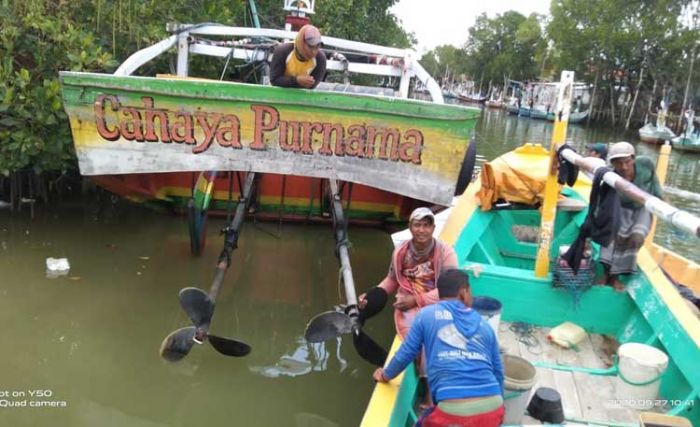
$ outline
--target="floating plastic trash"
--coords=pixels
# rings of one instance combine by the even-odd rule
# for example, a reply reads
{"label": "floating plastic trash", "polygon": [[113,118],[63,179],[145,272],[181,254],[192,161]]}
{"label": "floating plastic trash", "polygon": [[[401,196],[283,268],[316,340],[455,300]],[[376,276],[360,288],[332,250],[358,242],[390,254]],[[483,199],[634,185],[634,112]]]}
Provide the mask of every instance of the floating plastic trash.
{"label": "floating plastic trash", "polygon": [[61,276],[67,275],[70,269],[70,265],[67,258],[50,258],[52,257],[46,259],[46,278],[55,278]]}

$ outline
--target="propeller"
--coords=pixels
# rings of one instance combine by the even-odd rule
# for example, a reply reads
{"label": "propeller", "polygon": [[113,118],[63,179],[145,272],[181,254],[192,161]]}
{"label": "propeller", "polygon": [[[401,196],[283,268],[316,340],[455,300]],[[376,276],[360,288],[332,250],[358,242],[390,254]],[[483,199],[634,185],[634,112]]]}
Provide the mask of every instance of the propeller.
{"label": "propeller", "polygon": [[216,300],[225,276],[226,271],[230,265],[232,252],[237,248],[238,232],[242,224],[254,179],[254,173],[249,173],[247,177],[235,215],[229,226],[224,231],[225,236],[223,249],[217,263],[216,274],[211,286],[209,293],[194,287],[187,287],[180,290],[179,295],[180,305],[191,321],[193,326],[184,327],[171,332],[162,342],[159,353],[165,360],[176,362],[187,356],[195,343],[202,344],[207,340],[215,350],[224,355],[234,357],[240,357],[245,356],[251,352],[251,347],[244,342],[235,339],[217,336],[209,333],[209,329],[214,312]]}
{"label": "propeller", "polygon": [[[369,362],[382,367],[389,353],[361,330],[364,319],[368,317],[365,312],[367,307],[361,311],[358,308],[348,250],[347,229],[344,217],[336,180],[330,179],[330,187],[333,203],[333,214],[337,253],[341,266],[341,270],[345,293],[348,304],[344,309],[339,309],[322,313],[315,316],[310,320],[306,327],[304,336],[307,341],[314,343],[335,339],[344,334],[352,333],[354,346],[359,355]],[[382,297],[372,295],[372,307],[376,307],[375,298]],[[384,305],[386,302],[386,292],[384,292]],[[370,291],[367,295],[369,305]]]}

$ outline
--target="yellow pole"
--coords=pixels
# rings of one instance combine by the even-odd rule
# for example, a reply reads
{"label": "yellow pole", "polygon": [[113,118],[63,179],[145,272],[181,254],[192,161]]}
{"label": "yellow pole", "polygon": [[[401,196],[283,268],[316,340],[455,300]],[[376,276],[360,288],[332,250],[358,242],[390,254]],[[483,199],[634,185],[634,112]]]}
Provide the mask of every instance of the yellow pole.
{"label": "yellow pole", "polygon": [[541,214],[541,223],[539,233],[537,256],[535,266],[535,277],[547,277],[549,269],[551,244],[556,214],[556,208],[560,187],[557,181],[557,159],[556,146],[565,142],[572,97],[574,73],[570,71],[563,71],[561,75],[554,127],[550,148],[549,174],[546,181],[544,199]]}
{"label": "yellow pole", "polygon": [[[656,173],[658,180],[662,187],[665,183],[671,150],[671,146],[668,142],[661,146],[659,157],[657,162]],[[657,223],[657,219],[654,215],[650,231],[645,240],[645,246],[650,247],[653,243]]]}

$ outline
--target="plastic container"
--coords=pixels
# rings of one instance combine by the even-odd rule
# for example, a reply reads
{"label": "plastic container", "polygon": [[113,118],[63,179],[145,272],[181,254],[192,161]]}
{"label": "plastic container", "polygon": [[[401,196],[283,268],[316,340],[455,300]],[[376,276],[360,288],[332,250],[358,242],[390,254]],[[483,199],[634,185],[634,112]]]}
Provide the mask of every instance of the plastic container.
{"label": "plastic container", "polygon": [[618,374],[616,382],[616,395],[622,405],[637,409],[649,409],[653,407],[658,396],[660,381],[668,365],[668,356],[662,351],[651,346],[639,343],[625,343],[618,348]]}
{"label": "plastic container", "polygon": [[491,325],[496,335],[498,335],[498,331],[502,309],[502,303],[498,300],[494,298],[483,296],[477,296],[473,298],[472,308],[478,312],[482,317],[485,320]]}
{"label": "plastic container", "polygon": [[540,421],[553,424],[560,424],[565,420],[560,394],[554,389],[546,387],[541,387],[536,390],[534,395],[527,408],[527,410],[530,416]]}
{"label": "plastic container", "polygon": [[547,339],[565,348],[570,348],[575,346],[587,337],[585,330],[576,324],[567,321],[551,329],[549,334],[547,335]]}
{"label": "plastic container", "polygon": [[531,363],[521,357],[510,355],[503,355],[504,373],[505,401],[504,399],[505,412],[503,424],[512,424],[519,425],[524,414],[530,397],[532,387],[534,386],[536,378],[536,369]]}

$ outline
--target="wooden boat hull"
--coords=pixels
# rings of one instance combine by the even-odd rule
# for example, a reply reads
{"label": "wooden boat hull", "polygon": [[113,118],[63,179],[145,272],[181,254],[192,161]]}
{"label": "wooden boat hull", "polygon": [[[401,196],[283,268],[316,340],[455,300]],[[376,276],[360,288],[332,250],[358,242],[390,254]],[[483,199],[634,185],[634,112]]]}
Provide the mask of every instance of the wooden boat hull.
{"label": "wooden boat hull", "polygon": [[[263,210],[284,216],[313,215],[320,213],[320,180],[330,178],[348,182],[348,203],[356,218],[398,218],[417,203],[448,204],[455,189],[467,147],[479,110],[458,106],[376,96],[282,88],[195,79],[153,78],[62,72],[61,79],[64,102],[69,118],[82,175],[101,176],[95,181],[118,194],[136,200],[180,204],[192,193],[192,173],[204,170],[250,172],[275,174],[260,181],[258,206]],[[228,198],[229,180],[221,175],[215,183],[214,208]]]}
{"label": "wooden boat hull", "polygon": [[[512,227],[537,227],[541,214],[535,209],[481,211],[476,195],[481,186],[479,180],[469,187],[454,206],[439,238],[455,247],[461,268],[479,268],[480,273],[470,278],[474,294],[497,298],[503,305],[502,322],[526,322],[539,328],[549,328],[567,321],[576,323],[590,333],[612,335],[621,343],[630,342],[646,343],[662,350],[669,356],[669,365],[661,379],[659,401],[653,405],[669,414],[688,418],[693,425],[700,425],[699,399],[700,371],[696,367],[700,356],[700,322],[659,267],[659,263],[670,268],[680,278],[695,288],[699,285],[697,264],[655,247],[641,249],[638,258],[639,273],[629,278],[626,292],[616,292],[610,287],[594,286],[582,293],[577,303],[566,288],[554,287],[552,272],[545,278],[537,278],[534,273],[537,244],[517,239]],[[579,399],[566,388],[565,381],[588,382],[588,392],[579,390],[581,399],[589,399],[588,404],[577,406],[578,413],[565,412],[568,422],[599,425],[636,425],[638,413],[632,410],[613,411],[614,401],[626,399],[617,395],[610,380],[605,381],[606,387],[592,385],[602,384],[601,372],[585,372],[594,361],[578,361],[579,366],[569,366],[555,359],[549,365],[538,366],[538,378],[559,380],[553,384],[568,399]],[[397,379],[376,386],[361,426],[410,426],[414,419],[417,390],[415,371],[409,368]],[[587,211],[561,211],[557,213],[550,257],[555,260],[560,246],[571,242],[578,233]],[[573,189],[564,191],[569,199],[587,200],[590,192],[590,181],[581,177]],[[534,152],[521,151],[523,164],[532,164]],[[508,163],[517,170],[518,162],[511,156]],[[395,339],[393,350],[398,348],[399,340]],[[542,341],[541,346],[553,346]]]}
{"label": "wooden boat hull", "polygon": [[700,152],[700,136],[694,135],[690,137],[686,136],[681,136],[673,139],[673,148],[683,151],[694,152]]}
{"label": "wooden boat hull", "polygon": [[[295,221],[329,221],[330,203],[323,179],[289,175],[261,174],[257,184],[251,213],[260,219]],[[178,213],[185,213],[199,174],[195,172],[175,172],[169,173],[106,175],[98,175],[90,178],[99,186],[113,193],[137,203],[144,203],[152,207],[164,209]],[[347,218],[356,224],[375,225],[389,225],[393,223],[403,221],[412,210],[426,202],[363,185],[344,181],[341,185],[341,197]],[[244,182],[245,173],[238,172],[218,174],[214,181],[214,186],[209,207],[210,214],[225,215],[229,209],[235,209],[240,193],[239,182]],[[229,187],[232,201],[229,206]]]}
{"label": "wooden boat hull", "polygon": [[651,123],[648,123],[639,129],[639,134],[640,138],[643,142],[654,143],[662,143],[667,140],[673,140],[676,136],[671,130],[664,126],[661,130]]}
{"label": "wooden boat hull", "polygon": [[[587,119],[588,115],[588,110],[583,111],[579,111],[571,112],[569,118],[569,123],[577,124],[582,122]],[[555,120],[555,114],[551,112],[547,114],[547,120],[554,122]]]}

